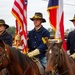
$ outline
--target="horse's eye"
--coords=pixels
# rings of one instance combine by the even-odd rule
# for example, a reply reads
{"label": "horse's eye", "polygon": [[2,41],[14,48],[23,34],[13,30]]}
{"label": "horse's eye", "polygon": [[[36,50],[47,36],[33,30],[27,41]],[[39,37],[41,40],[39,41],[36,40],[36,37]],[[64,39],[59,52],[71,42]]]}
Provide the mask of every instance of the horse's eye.
{"label": "horse's eye", "polygon": [[48,60],[48,56],[47,55],[46,60]]}
{"label": "horse's eye", "polygon": [[48,58],[46,58],[46,61],[48,61]]}
{"label": "horse's eye", "polygon": [[0,52],[0,57],[2,54],[2,52]]}

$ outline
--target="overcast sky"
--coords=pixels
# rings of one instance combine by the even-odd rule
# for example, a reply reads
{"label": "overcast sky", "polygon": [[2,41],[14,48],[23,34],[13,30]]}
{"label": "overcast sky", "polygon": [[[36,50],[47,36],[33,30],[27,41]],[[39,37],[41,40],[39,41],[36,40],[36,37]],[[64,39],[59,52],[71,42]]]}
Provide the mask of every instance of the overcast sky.
{"label": "overcast sky", "polygon": [[[33,22],[28,18],[31,18],[34,14],[35,12],[39,12],[38,11],[43,13],[43,17],[45,18],[47,22],[42,24],[44,25],[43,26],[46,28],[50,28],[49,20],[48,19],[48,15],[47,8],[48,2],[45,0],[28,0],[28,9],[27,13],[28,17],[27,15],[28,19],[27,21],[28,23],[28,28],[27,26],[28,30],[30,30],[34,27]],[[12,10],[14,0],[0,0],[0,18],[1,18],[5,20],[7,21],[5,22],[11,26],[15,26],[15,19],[13,15],[11,13],[11,8]],[[68,29],[73,28],[73,24],[68,20],[72,19],[75,13],[75,0],[64,0],[64,26],[65,30]]]}

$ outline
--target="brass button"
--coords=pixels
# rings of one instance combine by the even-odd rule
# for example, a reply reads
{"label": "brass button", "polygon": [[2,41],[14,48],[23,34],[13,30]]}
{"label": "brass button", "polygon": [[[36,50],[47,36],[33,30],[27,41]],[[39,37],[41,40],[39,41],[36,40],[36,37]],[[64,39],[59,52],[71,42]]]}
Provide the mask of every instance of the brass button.
{"label": "brass button", "polygon": [[36,43],[35,41],[34,43]]}
{"label": "brass button", "polygon": [[37,36],[33,37],[36,38],[36,37]]}
{"label": "brass button", "polygon": [[34,47],[35,49],[35,46]]}

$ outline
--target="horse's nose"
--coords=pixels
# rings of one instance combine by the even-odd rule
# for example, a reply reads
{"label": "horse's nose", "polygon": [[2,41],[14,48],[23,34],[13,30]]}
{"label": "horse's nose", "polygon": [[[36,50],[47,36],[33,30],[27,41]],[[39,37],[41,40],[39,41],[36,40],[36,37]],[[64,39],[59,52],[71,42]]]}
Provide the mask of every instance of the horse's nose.
{"label": "horse's nose", "polygon": [[48,73],[47,71],[45,75],[52,75],[52,72],[50,70]]}

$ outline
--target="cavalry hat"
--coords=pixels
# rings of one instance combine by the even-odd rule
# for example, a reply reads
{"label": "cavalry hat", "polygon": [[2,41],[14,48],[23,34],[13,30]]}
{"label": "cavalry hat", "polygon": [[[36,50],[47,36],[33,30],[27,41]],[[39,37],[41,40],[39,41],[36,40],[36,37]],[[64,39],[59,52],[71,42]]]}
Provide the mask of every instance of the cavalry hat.
{"label": "cavalry hat", "polygon": [[43,24],[45,22],[47,21],[43,18],[43,17],[42,13],[38,12],[36,12],[32,18],[30,18],[33,22],[35,18],[36,19],[41,19]]}
{"label": "cavalry hat", "polygon": [[70,20],[71,22],[75,21],[75,13],[73,19]]}
{"label": "cavalry hat", "polygon": [[9,28],[9,24],[8,26],[3,19],[0,19],[0,25],[2,25],[6,26],[6,29]]}

